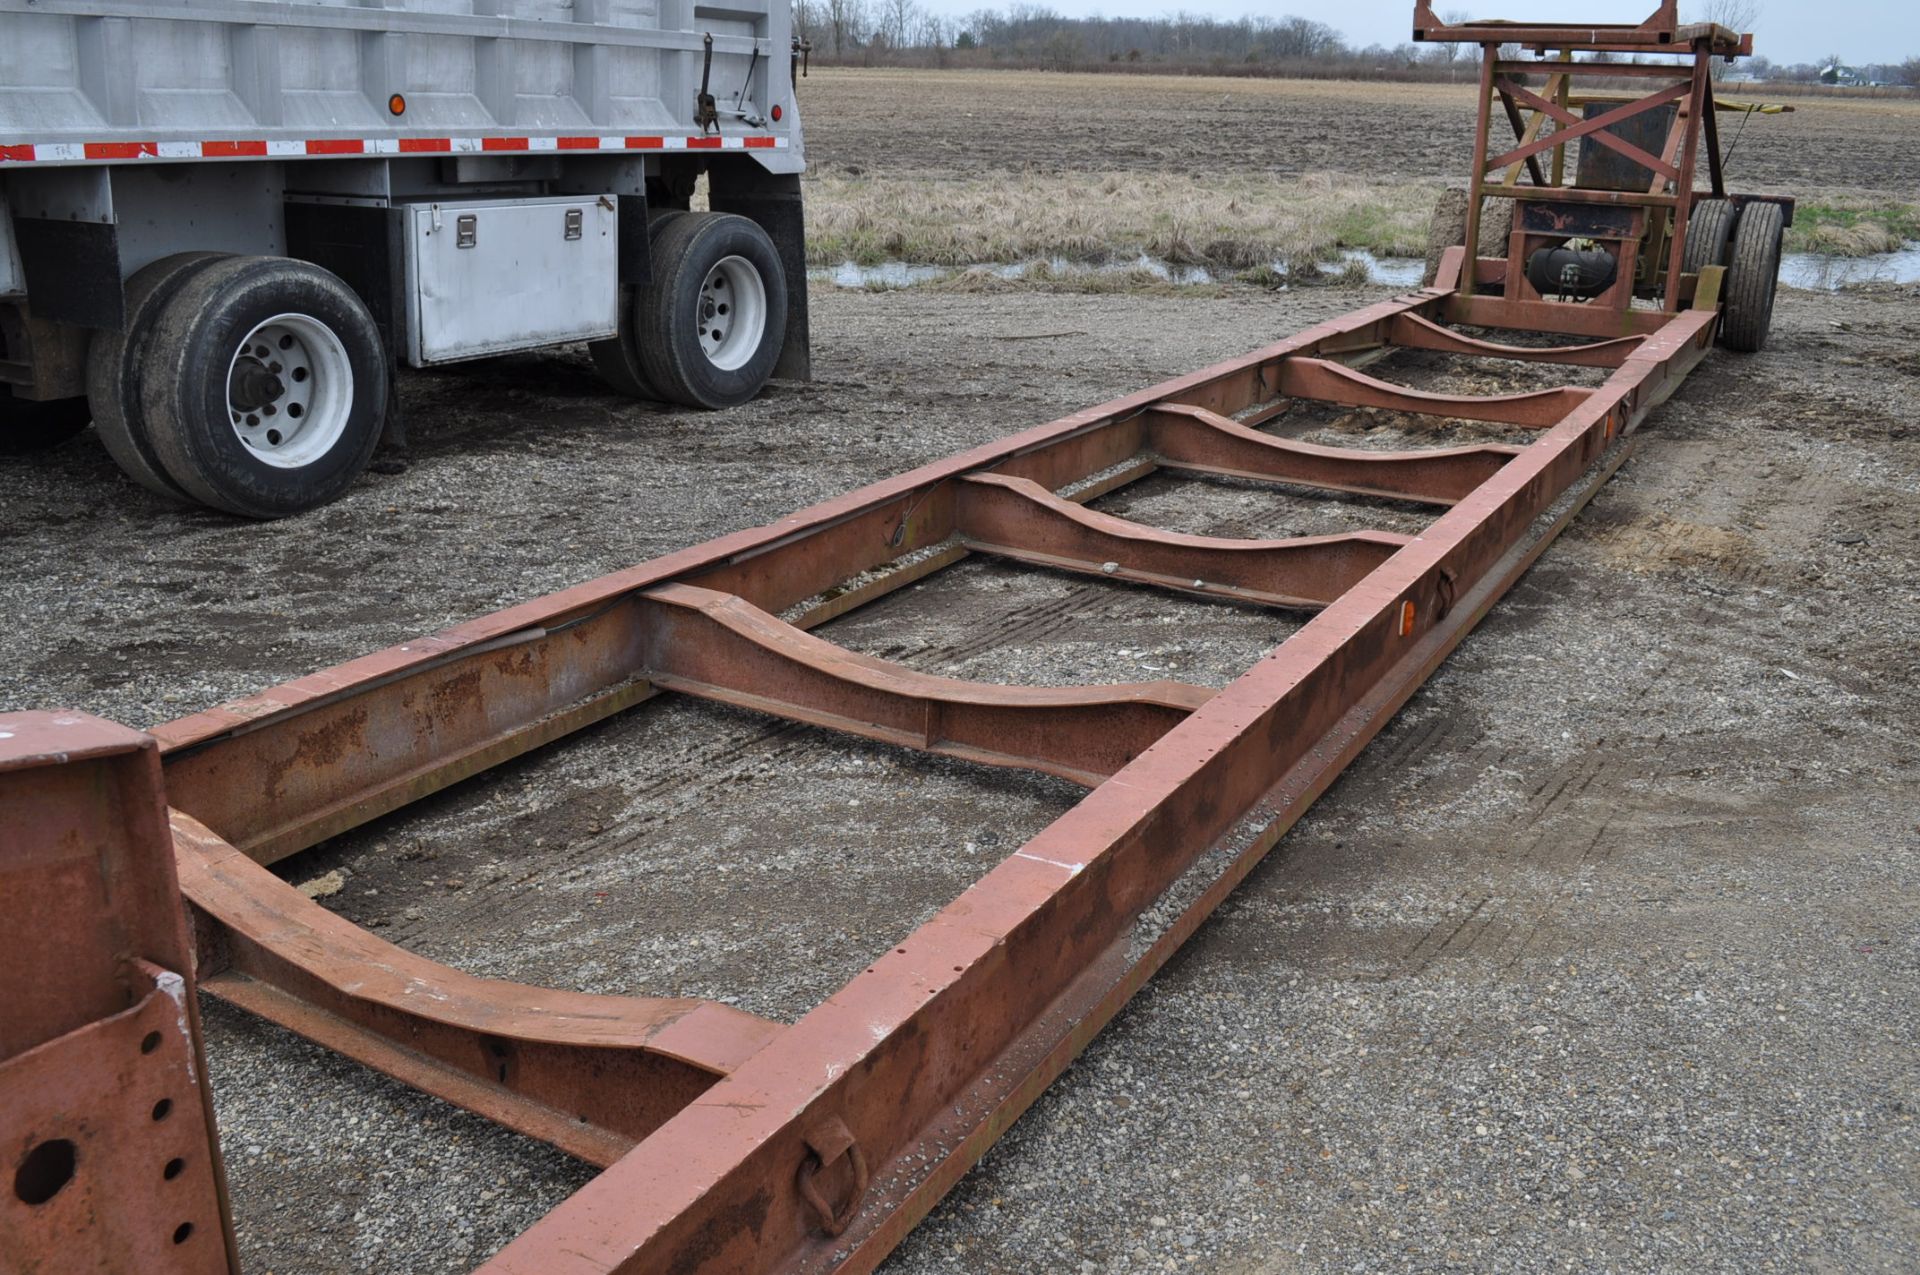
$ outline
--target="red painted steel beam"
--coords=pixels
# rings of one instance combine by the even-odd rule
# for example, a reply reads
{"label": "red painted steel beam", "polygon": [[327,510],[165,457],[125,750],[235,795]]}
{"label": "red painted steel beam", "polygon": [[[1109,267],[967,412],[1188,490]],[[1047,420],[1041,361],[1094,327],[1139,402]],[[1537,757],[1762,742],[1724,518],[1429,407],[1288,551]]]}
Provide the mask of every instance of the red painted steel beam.
{"label": "red painted steel beam", "polygon": [[180,910],[155,741],[143,734],[75,712],[0,713],[0,930],[8,944],[7,995],[0,1014],[0,1157],[8,1187],[0,1190],[0,1267],[10,1272],[101,1271],[183,1275],[238,1271],[200,1033],[192,957]]}
{"label": "red painted steel beam", "polygon": [[1390,452],[1331,447],[1272,436],[1205,409],[1167,405],[1146,414],[1147,442],[1164,468],[1440,505],[1450,505],[1482,483],[1522,449],[1500,444]]}
{"label": "red painted steel beam", "polygon": [[1617,433],[1634,426],[1708,350],[1715,314],[1682,314],[1632,355],[1604,387],[1374,573],[869,968],[486,1265],[496,1275],[602,1275],[606,1272],[864,1271],[874,1266],[929,1201],[919,1183],[951,1183],[950,1160],[969,1162],[992,1137],[994,1114],[1024,1105],[1026,1083],[1042,1084],[1085,1041],[1075,1030],[1140,961],[1127,954],[1136,919],[1202,852],[1273,796],[1275,780],[1333,742],[1368,696],[1414,662],[1463,595],[1479,601],[1543,512],[1579,479]]}
{"label": "red painted steel beam", "polygon": [[1106,686],[1047,688],[993,685],[925,674],[817,639],[733,595],[685,585],[665,585],[646,593],[646,675],[654,686],[911,748],[985,764],[1046,772],[1092,787],[1122,767],[1211,696],[1205,688],[1167,681]]}
{"label": "red painted steel beam", "polygon": [[982,473],[965,479],[960,488],[955,527],[970,550],[1040,565],[1226,599],[1293,608],[1316,608],[1331,602],[1390,557],[1409,537],[1376,531],[1270,540],[1221,539],[1166,531],[1088,509],[1059,498],[1029,480]]}
{"label": "red painted steel beam", "polygon": [[781,1025],[704,1000],[601,996],[475,977],[407,952],[324,908],[232,847],[191,816],[171,815],[171,839],[184,891],[203,931],[204,990],[420,1089],[598,1165],[608,1165],[778,1034]]}
{"label": "red painted steel beam", "polygon": [[1521,394],[1486,396],[1459,396],[1418,391],[1392,384],[1326,360],[1302,357],[1287,360],[1282,366],[1281,389],[1287,396],[1326,402],[1477,421],[1508,424],[1535,429],[1549,428],[1592,394],[1591,390],[1569,386]]}

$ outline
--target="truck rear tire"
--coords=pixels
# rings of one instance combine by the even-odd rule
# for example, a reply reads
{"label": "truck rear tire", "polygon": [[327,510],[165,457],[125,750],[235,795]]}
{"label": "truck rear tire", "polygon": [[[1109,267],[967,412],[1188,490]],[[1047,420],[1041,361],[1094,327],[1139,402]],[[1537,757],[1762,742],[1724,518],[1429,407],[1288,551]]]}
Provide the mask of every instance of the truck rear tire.
{"label": "truck rear tire", "polygon": [[1780,205],[1768,202],[1751,202],[1742,207],[1735,227],[1723,294],[1723,310],[1719,337],[1721,344],[1737,352],[1756,353],[1766,345],[1777,287],[1785,218]]}
{"label": "truck rear tire", "polygon": [[46,401],[34,401],[16,397],[10,387],[0,384],[0,455],[21,456],[48,450],[76,436],[85,429],[92,417],[85,397]]}
{"label": "truck rear tire", "polygon": [[192,500],[165,471],[148,437],[140,386],[155,316],[191,274],[228,255],[210,252],[192,252],[173,255],[147,265],[133,275],[125,287],[126,324],[123,331],[103,331],[94,337],[88,356],[87,377],[88,399],[101,441],[120,469],[142,487],[173,501],[188,502]]}
{"label": "truck rear tire", "polygon": [[[619,312],[620,331],[615,337],[589,343],[588,350],[597,374],[611,389],[634,398],[659,399],[661,395],[649,382],[638,352],[637,333],[639,302],[644,288],[624,285],[620,289]],[[669,210],[652,216],[647,227],[650,246],[658,241],[659,235],[672,221],[690,214],[683,210]]]}
{"label": "truck rear tire", "polygon": [[769,380],[784,343],[787,308],[787,283],[773,242],[758,224],[740,215],[694,212],[675,218],[653,238],[654,281],[639,297],[635,319],[635,343],[647,382],[663,399],[709,409],[736,406],[756,396]]}
{"label": "truck rear tire", "polygon": [[234,257],[211,265],[188,277],[156,316],[142,381],[150,440],[168,476],[193,498],[241,516],[266,519],[288,516],[326,504],[341,495],[365,469],[381,437],[388,400],[389,373],[379,332],[360,298],[335,275],[309,263],[273,257]]}

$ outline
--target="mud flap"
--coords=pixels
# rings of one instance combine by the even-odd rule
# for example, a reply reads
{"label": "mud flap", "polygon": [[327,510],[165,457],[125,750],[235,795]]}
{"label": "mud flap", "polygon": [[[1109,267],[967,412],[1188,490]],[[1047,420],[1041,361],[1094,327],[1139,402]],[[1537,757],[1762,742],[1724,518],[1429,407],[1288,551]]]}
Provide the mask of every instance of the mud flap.
{"label": "mud flap", "polygon": [[771,174],[750,163],[716,164],[709,171],[710,209],[744,216],[758,223],[773,241],[787,279],[788,307],[785,343],[772,375],[784,379],[811,380],[811,365],[802,191],[798,174]]}

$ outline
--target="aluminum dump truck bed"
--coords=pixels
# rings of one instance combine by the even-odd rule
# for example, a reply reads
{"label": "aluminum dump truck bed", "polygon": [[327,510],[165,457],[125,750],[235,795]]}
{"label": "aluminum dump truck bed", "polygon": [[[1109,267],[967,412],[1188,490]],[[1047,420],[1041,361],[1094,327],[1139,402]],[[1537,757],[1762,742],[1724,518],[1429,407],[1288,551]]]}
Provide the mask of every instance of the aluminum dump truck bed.
{"label": "aluminum dump truck bed", "polygon": [[[791,20],[785,0],[729,0],[723,8],[672,0],[386,0],[382,6],[284,0],[0,0],[0,172],[12,166],[519,151],[751,150],[770,172],[800,172],[800,130],[790,91]],[[700,110],[704,82],[713,110]]]}

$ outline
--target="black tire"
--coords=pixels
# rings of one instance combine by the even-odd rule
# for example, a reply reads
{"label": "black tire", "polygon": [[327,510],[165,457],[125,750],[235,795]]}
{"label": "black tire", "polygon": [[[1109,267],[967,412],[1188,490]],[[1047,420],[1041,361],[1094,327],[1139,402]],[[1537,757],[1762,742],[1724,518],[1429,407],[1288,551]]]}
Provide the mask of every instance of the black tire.
{"label": "black tire", "polygon": [[[1448,187],[1440,195],[1430,219],[1427,250],[1422,279],[1422,287],[1431,287],[1436,279],[1441,258],[1446,248],[1465,244],[1468,203],[1467,191],[1463,188]],[[1514,202],[1507,199],[1495,199],[1484,203],[1479,236],[1479,256],[1503,259],[1507,255],[1512,225]]]}
{"label": "black tire", "polygon": [[37,401],[16,397],[10,386],[0,385],[0,456],[24,456],[52,449],[83,432],[92,418],[86,398]]}
{"label": "black tire", "polygon": [[[654,240],[654,282],[641,295],[636,309],[635,342],[646,380],[665,400],[711,409],[735,406],[757,395],[771,376],[784,344],[788,289],[775,247],[764,230],[749,219],[732,214],[692,213],[673,219]],[[740,293],[744,270],[758,283],[762,313],[755,343],[740,335],[754,332],[750,299],[736,305],[720,298]],[[720,363],[709,353],[704,332],[723,332]],[[718,271],[735,282],[708,290],[709,276]],[[708,311],[709,302],[719,306],[718,314]]]}
{"label": "black tire", "polygon": [[1682,273],[1697,274],[1706,266],[1726,264],[1728,247],[1736,220],[1736,207],[1727,200],[1711,199],[1697,201],[1690,212],[1683,255]]}
{"label": "black tire", "polygon": [[192,499],[165,471],[147,436],[146,413],[140,396],[141,370],[145,363],[155,316],[193,273],[227,257],[227,253],[191,252],[172,255],[150,264],[135,273],[125,286],[126,324],[122,332],[102,331],[94,337],[89,352],[87,372],[88,397],[101,441],[120,469],[143,488],[174,501],[190,503]]}
{"label": "black tire", "polygon": [[1763,349],[1767,341],[1777,286],[1785,219],[1780,205],[1768,202],[1752,202],[1742,207],[1733,235],[1731,254],[1724,288],[1720,342],[1733,351],[1751,353]]}
{"label": "black tire", "polygon": [[199,501],[242,516],[265,519],[295,515],[337,499],[365,469],[380,439],[388,404],[389,374],[380,334],[362,301],[338,277],[312,264],[283,258],[233,257],[210,265],[187,278],[156,316],[141,381],[150,441],[168,476]]}
{"label": "black tire", "polygon": [[[662,397],[648,381],[639,356],[636,332],[641,289],[624,285],[620,288],[619,309],[620,331],[614,338],[589,343],[588,350],[597,374],[612,390],[635,398],[656,399]],[[652,216],[648,225],[650,249],[668,223],[690,214],[683,210],[669,210]]]}

